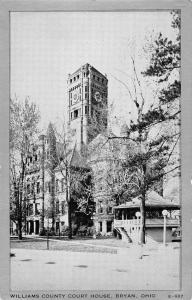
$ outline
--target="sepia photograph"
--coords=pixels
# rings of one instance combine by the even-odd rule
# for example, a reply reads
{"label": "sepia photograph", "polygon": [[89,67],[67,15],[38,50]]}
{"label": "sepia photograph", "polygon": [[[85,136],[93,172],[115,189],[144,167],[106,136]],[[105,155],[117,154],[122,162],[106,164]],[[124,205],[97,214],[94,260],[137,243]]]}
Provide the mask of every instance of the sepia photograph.
{"label": "sepia photograph", "polygon": [[[131,298],[131,294],[124,292],[129,290],[166,291],[181,290],[181,250],[182,246],[181,197],[181,9],[167,10],[105,11],[10,11],[10,91],[9,114],[9,182],[10,198],[9,202],[10,238],[10,290],[15,292],[38,291],[48,291],[44,298],[49,298],[51,291],[95,291],[95,298],[107,298],[107,291],[123,291],[116,294],[116,298]],[[81,298],[72,292],[70,298]],[[97,297],[99,290],[106,293]],[[81,294],[82,298],[87,298],[86,294]]]}

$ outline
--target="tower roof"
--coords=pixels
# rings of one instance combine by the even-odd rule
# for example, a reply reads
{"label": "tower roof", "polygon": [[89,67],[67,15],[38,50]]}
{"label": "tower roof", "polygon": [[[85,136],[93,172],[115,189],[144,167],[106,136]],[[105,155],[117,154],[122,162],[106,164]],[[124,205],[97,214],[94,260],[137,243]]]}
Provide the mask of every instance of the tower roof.
{"label": "tower roof", "polygon": [[88,63],[87,63],[83,65],[74,72],[71,74],[69,74],[69,77],[73,77],[76,73],[78,73],[83,69],[88,69],[89,68],[99,74],[107,79],[106,75],[104,75],[95,68]]}

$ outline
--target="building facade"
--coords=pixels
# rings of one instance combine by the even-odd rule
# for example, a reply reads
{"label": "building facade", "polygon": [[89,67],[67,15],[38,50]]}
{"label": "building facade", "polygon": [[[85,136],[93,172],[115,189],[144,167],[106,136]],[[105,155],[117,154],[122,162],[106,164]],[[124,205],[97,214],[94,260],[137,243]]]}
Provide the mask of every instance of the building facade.
{"label": "building facade", "polygon": [[[54,228],[56,233],[61,232],[64,227],[68,225],[68,214],[67,191],[66,180],[62,173],[65,173],[64,166],[62,172],[55,159],[57,156],[57,143],[53,128],[50,123],[46,134],[39,136],[38,141],[31,148],[26,157],[25,188],[24,198],[25,206],[25,217],[23,231],[29,234],[40,234],[44,229],[48,229]],[[102,74],[89,64],[85,64],[68,77],[68,106],[69,126],[73,134],[73,141],[76,141],[71,147],[69,160],[71,165],[78,166],[78,155],[84,146],[86,146],[96,137],[97,133],[93,134],[88,131],[92,125],[91,121],[96,114],[97,123],[99,123],[99,118],[98,109],[102,109],[104,105],[107,106],[108,86],[108,80],[106,76]],[[107,126],[107,115],[105,121],[105,126]]]}

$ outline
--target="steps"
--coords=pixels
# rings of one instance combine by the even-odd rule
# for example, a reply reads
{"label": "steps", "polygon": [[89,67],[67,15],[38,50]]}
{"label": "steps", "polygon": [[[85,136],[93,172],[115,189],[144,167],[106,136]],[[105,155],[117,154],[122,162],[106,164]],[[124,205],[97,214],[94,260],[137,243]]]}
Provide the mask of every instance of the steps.
{"label": "steps", "polygon": [[117,227],[115,228],[120,235],[121,235],[122,239],[122,241],[124,241],[130,243],[132,242],[132,240],[125,229],[122,227]]}

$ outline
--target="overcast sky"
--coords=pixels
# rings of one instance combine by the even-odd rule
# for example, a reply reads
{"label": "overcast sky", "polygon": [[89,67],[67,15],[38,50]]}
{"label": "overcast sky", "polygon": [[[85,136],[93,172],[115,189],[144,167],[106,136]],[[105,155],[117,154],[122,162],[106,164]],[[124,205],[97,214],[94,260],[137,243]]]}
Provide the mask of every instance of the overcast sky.
{"label": "overcast sky", "polygon": [[[11,13],[11,96],[22,100],[27,96],[39,106],[41,113],[41,126],[45,128],[50,121],[55,122],[62,119],[66,113],[67,107],[67,81],[68,73],[72,73],[82,65],[88,62],[102,73],[107,75],[109,82],[109,102],[114,102],[114,115],[120,116],[125,119],[131,109],[131,102],[127,91],[123,85],[114,78],[115,77],[125,82],[129,83],[129,78],[127,74],[131,75],[132,71],[130,60],[130,55],[135,56],[138,72],[145,69],[145,57],[143,54],[142,49],[151,33],[154,35],[160,31],[168,37],[174,37],[174,32],[171,26],[171,17],[169,12],[163,11],[161,12],[74,12],[17,12]],[[146,91],[150,96],[150,90]]]}

